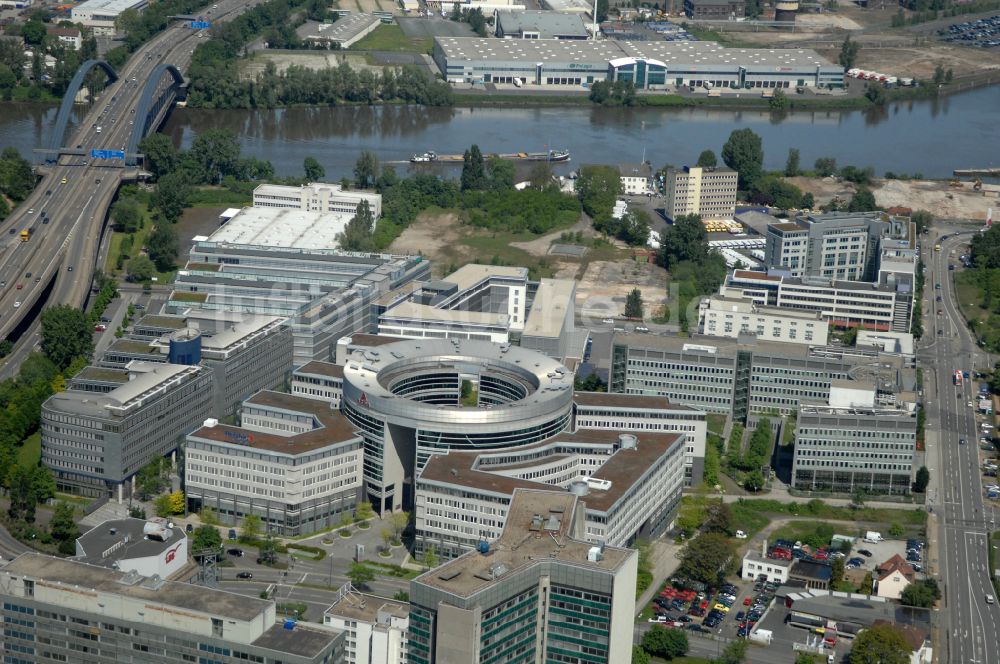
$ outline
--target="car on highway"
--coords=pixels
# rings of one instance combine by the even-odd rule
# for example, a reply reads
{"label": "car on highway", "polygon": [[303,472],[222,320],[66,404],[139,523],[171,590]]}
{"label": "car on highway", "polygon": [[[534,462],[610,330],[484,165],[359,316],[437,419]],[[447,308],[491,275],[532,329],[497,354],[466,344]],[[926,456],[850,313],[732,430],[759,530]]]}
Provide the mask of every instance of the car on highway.
{"label": "car on highway", "polygon": [[252,579],[252,573],[248,571],[245,571],[237,573],[236,578],[241,579],[248,580]]}
{"label": "car on highway", "polygon": [[40,277],[36,277],[34,281],[36,282],[34,283],[39,283],[41,281],[41,277],[39,276]]}
{"label": "car on highway", "polygon": [[27,212],[27,214],[33,214],[35,212],[34,208],[30,208]]}
{"label": "car on highway", "polygon": [[9,234],[13,235],[14,234],[18,231],[14,228],[12,228],[9,230]]}
{"label": "car on highway", "polygon": [[961,445],[965,445],[966,443],[966,439],[964,438],[960,438],[959,440],[959,444]]}
{"label": "car on highway", "polygon": [[47,189],[45,193],[46,196],[50,196],[52,192],[52,190],[51,189]]}
{"label": "car on highway", "polygon": [[935,285],[935,289],[938,290],[942,289],[941,288],[941,284],[940,283],[936,283]]}
{"label": "car on highway", "polygon": [[995,600],[993,595],[989,594],[985,594],[985,600],[987,604],[994,604]]}
{"label": "car on highway", "polygon": [[26,278],[31,278],[32,274],[31,272],[27,272],[25,275]]}
{"label": "car on highway", "polygon": [[231,548],[227,550],[227,554],[237,557],[243,557],[245,554],[243,550],[239,548]]}
{"label": "car on highway", "polygon": [[970,402],[967,402],[967,407],[971,407],[970,408],[974,407],[974,405],[972,401],[968,401]]}
{"label": "car on highway", "polygon": [[14,302],[14,308],[18,308],[21,306],[21,302],[19,300]]}
{"label": "car on highway", "polygon": [[61,180],[61,184],[67,184],[68,181],[66,177],[63,177]]}
{"label": "car on highway", "polygon": [[72,272],[74,268],[72,267],[74,266],[68,266],[67,269],[67,271]]}
{"label": "car on highway", "polygon": [[16,288],[16,289],[20,290],[23,289],[23,283],[17,283]]}

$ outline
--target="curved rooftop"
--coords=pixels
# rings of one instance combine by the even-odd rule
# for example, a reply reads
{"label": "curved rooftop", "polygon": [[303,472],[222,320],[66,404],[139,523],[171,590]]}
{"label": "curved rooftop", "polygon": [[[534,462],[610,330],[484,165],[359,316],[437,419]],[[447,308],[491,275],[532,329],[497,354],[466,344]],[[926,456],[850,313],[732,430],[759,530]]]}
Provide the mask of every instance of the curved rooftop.
{"label": "curved rooftop", "polygon": [[[571,406],[573,394],[573,372],[557,361],[540,353],[509,344],[453,339],[402,340],[375,348],[356,348],[348,357],[344,367],[344,399],[360,408],[367,408],[412,427],[422,422],[458,426],[525,421],[533,417],[544,416]],[[456,397],[465,381],[476,389],[475,405],[458,405]]]}

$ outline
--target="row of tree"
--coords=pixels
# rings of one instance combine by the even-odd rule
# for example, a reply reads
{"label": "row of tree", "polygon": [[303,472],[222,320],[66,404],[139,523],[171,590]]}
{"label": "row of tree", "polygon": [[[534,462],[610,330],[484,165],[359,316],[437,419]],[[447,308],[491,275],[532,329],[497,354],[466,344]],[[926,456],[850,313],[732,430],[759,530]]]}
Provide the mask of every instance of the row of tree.
{"label": "row of tree", "polygon": [[[30,164],[15,147],[5,147],[0,154],[0,220],[4,219],[11,213],[11,207],[8,200],[16,204],[24,200],[30,195],[37,183],[37,179]],[[7,42],[0,40],[0,46]]]}

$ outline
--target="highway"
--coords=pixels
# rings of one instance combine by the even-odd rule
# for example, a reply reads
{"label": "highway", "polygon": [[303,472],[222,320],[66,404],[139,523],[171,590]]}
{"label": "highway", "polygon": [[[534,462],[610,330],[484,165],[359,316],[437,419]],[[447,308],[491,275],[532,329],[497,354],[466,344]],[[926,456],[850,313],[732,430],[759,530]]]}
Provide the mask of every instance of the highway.
{"label": "highway", "polygon": [[[992,507],[984,508],[984,479],[980,462],[979,423],[970,402],[975,402],[978,385],[972,370],[992,368],[992,358],[977,346],[960,313],[948,266],[949,261],[960,266],[959,258],[973,233],[966,231],[940,242],[943,251],[933,252],[933,242],[926,243],[924,259],[927,266],[925,288],[925,339],[928,343],[918,351],[918,363],[923,367],[928,429],[928,448],[927,463],[933,477],[929,503],[937,516],[939,527],[937,556],[940,577],[944,584],[945,602],[940,633],[945,643],[937,644],[948,656],[939,656],[941,661],[982,664],[1000,663],[1000,606],[984,601],[987,594],[993,595],[987,556],[987,533],[994,527]],[[971,379],[954,386],[954,370],[968,371]]]}
{"label": "highway", "polygon": [[[98,160],[87,157],[63,155],[48,171],[32,194],[0,226],[0,337],[6,337],[24,323],[24,331],[0,372],[5,376],[13,375],[19,365],[38,342],[37,325],[24,318],[35,315],[33,307],[51,283],[50,303],[84,306],[89,293],[107,211],[124,176],[125,166],[120,160]],[[131,133],[142,88],[156,66],[162,63],[172,64],[182,71],[188,66],[194,50],[205,31],[196,31],[178,22],[138,49],[119,73],[119,78],[101,93],[64,145],[71,148],[118,150],[123,149]],[[236,0],[221,0],[215,9],[206,10],[206,18],[215,21],[241,12],[257,2],[245,3]],[[31,228],[31,240],[20,241],[19,232]],[[164,75],[162,85],[167,85],[170,79]]]}

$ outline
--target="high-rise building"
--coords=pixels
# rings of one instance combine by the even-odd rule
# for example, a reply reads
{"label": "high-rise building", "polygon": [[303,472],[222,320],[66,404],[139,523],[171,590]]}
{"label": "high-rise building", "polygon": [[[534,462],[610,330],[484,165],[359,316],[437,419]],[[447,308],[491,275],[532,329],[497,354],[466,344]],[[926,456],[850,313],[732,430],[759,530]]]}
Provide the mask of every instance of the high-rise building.
{"label": "high-rise building", "polygon": [[619,664],[631,660],[638,553],[634,550],[594,544],[583,537],[583,502],[573,493],[516,489],[501,537],[413,580],[410,587],[409,662],[413,664],[463,664],[560,662],[567,664]]}
{"label": "high-rise building", "polygon": [[32,664],[43,662],[106,664],[164,664],[187,662],[206,664],[235,664],[246,661],[261,664],[342,664],[345,633],[328,628],[312,627],[290,621],[277,621],[275,602],[170,580],[34,553],[27,553],[0,565],[0,593],[3,622],[3,660],[5,664]]}
{"label": "high-rise building", "polygon": [[339,590],[336,601],[324,612],[324,625],[345,633],[344,664],[407,664],[407,644],[406,639],[409,623],[409,603],[359,592],[348,583]]}
{"label": "high-rise building", "polygon": [[735,210],[738,176],[737,171],[723,167],[685,167],[681,169],[670,169],[665,176],[666,201],[664,205],[666,217],[673,219],[686,214],[699,214],[703,220],[732,219]]}

